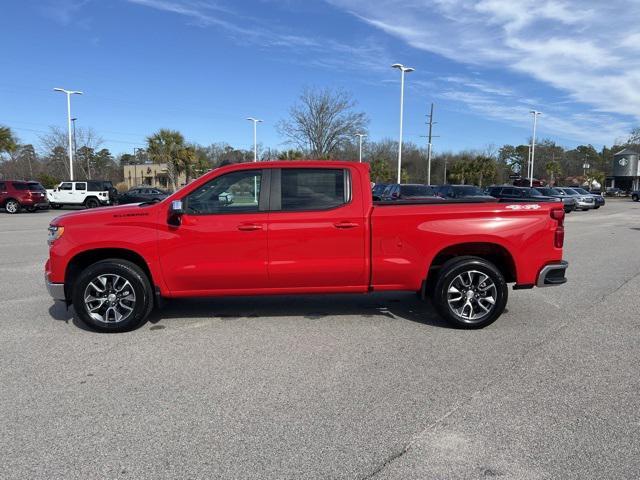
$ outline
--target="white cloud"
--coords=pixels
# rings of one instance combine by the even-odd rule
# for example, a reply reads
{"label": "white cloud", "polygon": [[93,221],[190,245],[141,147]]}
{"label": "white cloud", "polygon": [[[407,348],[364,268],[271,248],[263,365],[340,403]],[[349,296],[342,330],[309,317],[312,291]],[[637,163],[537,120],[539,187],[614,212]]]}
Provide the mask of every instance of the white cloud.
{"label": "white cloud", "polygon": [[[629,124],[623,117],[640,119],[640,43],[640,2],[636,0],[476,0],[326,0],[331,4],[344,9],[371,25],[404,41],[415,48],[434,53],[467,65],[503,69],[526,76],[559,90],[583,108],[592,108],[594,126],[611,136],[608,141],[625,133],[614,129],[628,128]],[[467,98],[471,106],[479,107],[477,89],[491,95],[489,83],[469,86],[476,96]],[[577,134],[579,129],[558,119],[556,125]],[[581,121],[585,124],[584,118],[565,117],[566,122]],[[502,112],[508,118],[508,111],[493,109],[496,114]],[[604,112],[619,116],[615,117],[598,114]]]}

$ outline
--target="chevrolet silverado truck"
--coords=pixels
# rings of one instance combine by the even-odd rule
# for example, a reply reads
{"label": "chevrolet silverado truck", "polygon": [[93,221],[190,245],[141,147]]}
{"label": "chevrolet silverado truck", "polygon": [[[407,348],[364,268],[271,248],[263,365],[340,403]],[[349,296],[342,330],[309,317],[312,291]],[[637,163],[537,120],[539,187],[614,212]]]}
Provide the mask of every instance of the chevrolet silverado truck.
{"label": "chevrolet silverado truck", "polygon": [[561,202],[501,203],[497,200],[426,199],[372,202],[368,164],[331,161],[286,161],[227,165],[214,170],[163,200],[69,213],[52,220],[49,229],[49,257],[45,267],[45,282],[52,297],[74,307],[75,313],[83,322],[100,331],[126,331],[140,326],[163,298],[297,294],[367,293],[385,291],[415,291],[424,299],[430,297],[437,312],[456,327],[479,328],[494,322],[504,311],[510,283],[516,290],[565,284],[567,263],[562,259],[564,210]]}

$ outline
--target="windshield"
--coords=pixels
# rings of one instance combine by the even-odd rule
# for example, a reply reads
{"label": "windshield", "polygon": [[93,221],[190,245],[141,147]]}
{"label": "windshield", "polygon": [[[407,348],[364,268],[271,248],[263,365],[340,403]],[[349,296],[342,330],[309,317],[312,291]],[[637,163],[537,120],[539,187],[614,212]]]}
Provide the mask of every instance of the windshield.
{"label": "windshield", "polygon": [[531,188],[529,194],[530,192],[530,196],[535,197],[540,196],[544,196],[541,192],[534,188]]}
{"label": "windshield", "polygon": [[569,188],[565,188],[564,191],[571,195],[579,195],[579,194],[576,190]]}
{"label": "windshield", "polygon": [[401,185],[401,195],[411,197],[424,196],[434,196],[434,192],[432,188],[428,186],[424,185]]}
{"label": "windshield", "polygon": [[479,188],[475,186],[456,186],[452,187],[454,192],[459,196],[483,196],[484,192]]}
{"label": "windshield", "polygon": [[585,194],[588,195],[589,193],[589,192],[582,188],[574,188],[575,191],[581,194]]}

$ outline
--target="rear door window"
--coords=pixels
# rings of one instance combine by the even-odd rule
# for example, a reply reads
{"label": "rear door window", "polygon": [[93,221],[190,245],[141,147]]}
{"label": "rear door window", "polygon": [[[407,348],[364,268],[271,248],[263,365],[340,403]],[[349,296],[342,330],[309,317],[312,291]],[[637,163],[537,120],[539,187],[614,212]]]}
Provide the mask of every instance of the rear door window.
{"label": "rear door window", "polygon": [[87,189],[87,184],[83,182],[79,182],[75,184],[75,190],[80,191],[86,191]]}
{"label": "rear door window", "polygon": [[324,210],[334,208],[350,202],[350,191],[347,171],[343,169],[316,169],[310,168],[296,169],[283,168],[281,172],[281,211]]}

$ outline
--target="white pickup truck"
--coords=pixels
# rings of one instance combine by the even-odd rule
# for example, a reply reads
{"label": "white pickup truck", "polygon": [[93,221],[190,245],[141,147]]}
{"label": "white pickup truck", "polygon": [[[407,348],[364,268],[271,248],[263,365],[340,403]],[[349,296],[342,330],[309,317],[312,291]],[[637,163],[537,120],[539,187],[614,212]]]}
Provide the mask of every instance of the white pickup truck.
{"label": "white pickup truck", "polygon": [[87,208],[94,208],[111,204],[110,193],[104,186],[103,182],[81,181],[70,181],[68,182],[62,182],[54,189],[47,189],[47,197],[50,204],[50,208],[58,209],[65,205],[84,206]]}

